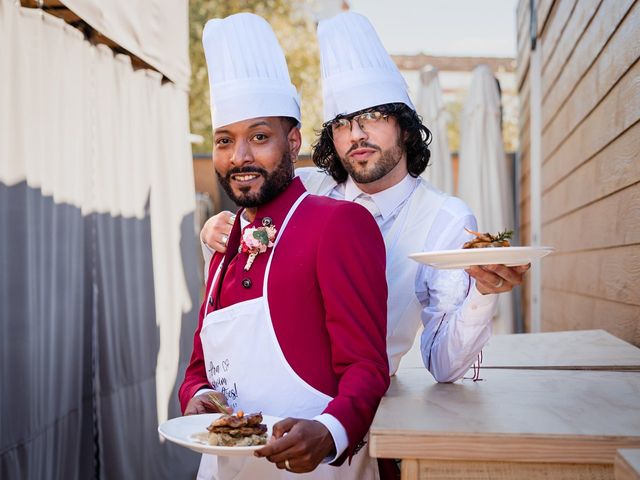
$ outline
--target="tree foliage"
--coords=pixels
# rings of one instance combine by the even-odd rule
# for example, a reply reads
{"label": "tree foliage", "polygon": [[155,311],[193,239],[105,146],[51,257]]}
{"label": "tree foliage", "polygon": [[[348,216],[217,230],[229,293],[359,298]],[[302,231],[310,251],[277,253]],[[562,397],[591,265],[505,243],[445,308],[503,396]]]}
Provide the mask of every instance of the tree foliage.
{"label": "tree foliage", "polygon": [[315,31],[315,25],[308,11],[307,0],[190,0],[190,57],[192,72],[190,98],[191,131],[204,137],[205,143],[193,146],[194,153],[210,153],[212,146],[212,134],[207,69],[201,39],[202,30],[206,21],[212,18],[223,18],[238,12],[251,12],[260,15],[270,23],[285,53],[292,81],[301,94],[302,99],[303,151],[308,151],[321,124],[321,94],[319,68],[319,56]]}

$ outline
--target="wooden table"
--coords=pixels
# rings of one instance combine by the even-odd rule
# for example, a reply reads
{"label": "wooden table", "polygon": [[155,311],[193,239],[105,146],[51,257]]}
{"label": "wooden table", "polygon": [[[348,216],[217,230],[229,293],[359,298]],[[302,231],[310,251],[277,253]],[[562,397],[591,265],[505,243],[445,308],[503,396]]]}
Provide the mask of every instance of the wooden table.
{"label": "wooden table", "polygon": [[584,478],[613,479],[613,467],[616,449],[640,447],[640,372],[626,372],[533,370],[484,369],[481,375],[485,381],[464,380],[451,384],[437,384],[424,369],[406,368],[398,372],[379,408],[370,431],[370,452],[373,457],[402,459],[402,479],[409,480],[420,478],[439,479],[469,478],[478,479],[520,478],[525,479],[550,478],[557,480]]}
{"label": "wooden table", "polygon": [[[640,371],[640,349],[602,330],[586,330],[584,331],[552,332],[545,333],[498,335],[492,336],[483,350],[482,368],[535,369],[603,370],[612,371]],[[420,353],[418,336],[412,348],[401,361],[400,368],[424,368]]]}
{"label": "wooden table", "polygon": [[640,449],[625,449],[621,450],[618,450],[615,461],[615,480],[640,480]]}

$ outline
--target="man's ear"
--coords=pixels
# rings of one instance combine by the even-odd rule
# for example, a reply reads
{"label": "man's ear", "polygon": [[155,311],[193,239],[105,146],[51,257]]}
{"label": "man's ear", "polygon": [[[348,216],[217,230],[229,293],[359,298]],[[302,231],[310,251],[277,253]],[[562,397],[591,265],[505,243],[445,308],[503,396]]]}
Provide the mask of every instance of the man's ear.
{"label": "man's ear", "polygon": [[287,136],[287,140],[292,161],[294,162],[296,161],[301,147],[302,141],[300,129],[296,125],[296,127],[291,128]]}
{"label": "man's ear", "polygon": [[398,121],[397,125],[398,131],[402,138],[403,143],[406,143],[409,138],[410,135],[408,131],[401,128]]}

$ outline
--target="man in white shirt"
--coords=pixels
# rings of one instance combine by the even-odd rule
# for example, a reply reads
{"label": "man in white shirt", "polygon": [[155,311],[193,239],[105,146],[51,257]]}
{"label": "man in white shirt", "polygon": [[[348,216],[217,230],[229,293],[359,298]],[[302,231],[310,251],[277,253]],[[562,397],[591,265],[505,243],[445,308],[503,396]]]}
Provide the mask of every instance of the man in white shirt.
{"label": "man in white shirt", "polygon": [[[368,20],[359,14],[347,12],[319,23],[318,31],[323,80],[324,124],[313,153],[313,161],[323,172],[315,168],[298,169],[297,173],[310,193],[361,203],[372,213],[384,237],[387,254],[388,311],[387,346],[391,375],[397,370],[401,357],[411,348],[421,323],[424,327],[420,341],[423,362],[438,382],[450,382],[461,378],[475,361],[491,334],[491,320],[495,311],[498,293],[508,292],[521,283],[528,266],[508,268],[502,265],[475,266],[465,270],[439,270],[419,264],[408,258],[410,253],[461,248],[471,236],[465,229],[477,230],[475,217],[464,202],[437,190],[420,177],[429,162],[428,144],[432,136],[415,111],[402,76],[384,48]],[[231,212],[224,212],[206,222],[201,234],[203,243],[218,251],[225,250]]]}

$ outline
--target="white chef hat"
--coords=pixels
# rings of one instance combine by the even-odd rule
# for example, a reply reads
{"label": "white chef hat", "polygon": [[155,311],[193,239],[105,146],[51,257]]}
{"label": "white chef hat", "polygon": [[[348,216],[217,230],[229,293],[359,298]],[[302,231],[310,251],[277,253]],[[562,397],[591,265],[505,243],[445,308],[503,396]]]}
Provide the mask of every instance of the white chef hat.
{"label": "white chef hat", "polygon": [[252,118],[280,116],[294,118],[300,122],[300,103],[298,94],[290,79],[284,54],[270,25],[262,17],[249,13],[239,13],[226,18],[209,20],[204,27],[202,39],[208,70],[211,99],[212,127],[216,128]]}
{"label": "white chef hat", "polygon": [[367,18],[354,12],[344,12],[330,19],[321,21],[318,27],[318,37],[320,52],[323,87],[324,121],[330,121],[338,115],[346,115],[375,106],[390,103],[403,103],[415,110],[409,96],[406,82],[379,39],[375,30]]}

